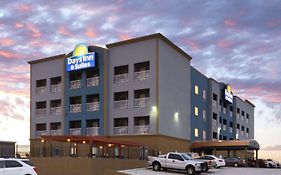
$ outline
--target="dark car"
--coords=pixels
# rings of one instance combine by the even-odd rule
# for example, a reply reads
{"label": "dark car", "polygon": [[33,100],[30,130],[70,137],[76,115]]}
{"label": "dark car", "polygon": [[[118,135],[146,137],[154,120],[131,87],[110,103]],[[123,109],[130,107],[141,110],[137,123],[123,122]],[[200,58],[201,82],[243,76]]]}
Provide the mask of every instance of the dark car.
{"label": "dark car", "polygon": [[242,160],[237,157],[229,157],[225,158],[226,167],[227,166],[242,167],[243,167],[247,164],[244,163],[246,162]]}
{"label": "dark car", "polygon": [[257,167],[256,162],[258,163],[258,167],[265,168],[266,166],[265,160],[263,159],[258,159],[258,161],[254,160],[248,160],[247,162],[249,167],[256,167],[256,165]]}

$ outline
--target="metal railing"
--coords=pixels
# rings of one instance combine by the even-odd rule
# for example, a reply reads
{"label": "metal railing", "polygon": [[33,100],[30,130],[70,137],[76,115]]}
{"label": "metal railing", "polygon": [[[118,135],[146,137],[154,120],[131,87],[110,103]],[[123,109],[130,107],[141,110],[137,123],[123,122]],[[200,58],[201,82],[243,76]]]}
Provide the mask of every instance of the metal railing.
{"label": "metal railing", "polygon": [[226,108],[223,108],[223,113],[226,114]]}
{"label": "metal railing", "polygon": [[226,125],[223,125],[222,129],[225,131],[226,129]]}
{"label": "metal railing", "polygon": [[51,85],[51,89],[50,90],[52,93],[61,92],[62,86],[61,84],[53,84],[55,85]]}
{"label": "metal railing", "polygon": [[148,79],[149,75],[149,70],[145,70],[145,71],[134,72],[134,79],[137,80],[143,80]]}
{"label": "metal railing", "polygon": [[236,119],[239,120],[240,116],[240,114],[238,112],[236,115]]}
{"label": "metal railing", "polygon": [[42,95],[46,93],[47,87],[45,86],[41,86],[43,87],[36,87],[36,92],[35,90],[36,95]]}
{"label": "metal railing", "polygon": [[236,131],[236,134],[239,134],[240,132],[240,130],[238,128]]}
{"label": "metal railing", "polygon": [[249,133],[246,133],[246,137],[248,138],[249,137]]}
{"label": "metal railing", "polygon": [[87,78],[87,86],[98,86],[99,84],[99,77],[93,77],[91,78]]}
{"label": "metal railing", "polygon": [[99,127],[87,127],[86,130],[86,135],[91,136],[98,136],[99,134]]}
{"label": "metal railing", "polygon": [[233,112],[230,111],[230,117],[233,117]]}
{"label": "metal railing", "polygon": [[128,100],[121,100],[119,101],[114,101],[114,108],[117,109],[124,109],[128,108]]}
{"label": "metal railing", "polygon": [[246,123],[249,123],[249,119],[247,117],[246,119]]}
{"label": "metal railing", "polygon": [[113,130],[114,134],[115,135],[124,135],[128,134],[128,126],[122,126],[120,127],[114,127],[114,132]]}
{"label": "metal railing", "polygon": [[233,132],[233,128],[231,126],[229,129],[230,134],[231,133]]}
{"label": "metal railing", "polygon": [[71,104],[73,105],[69,105],[70,109],[70,112],[73,113],[81,112],[81,104]]}
{"label": "metal railing", "polygon": [[244,135],[244,131],[242,129],[241,131],[241,135],[243,136]]}
{"label": "metal railing", "polygon": [[59,107],[51,107],[50,110],[50,115],[60,115],[61,113],[61,109],[63,108]]}
{"label": "metal railing", "polygon": [[70,81],[70,89],[74,89],[81,88],[81,80],[73,80],[75,81]]}
{"label": "metal railing", "polygon": [[37,138],[41,136],[47,135],[46,130],[42,131],[36,131],[36,136]]}
{"label": "metal railing", "polygon": [[50,130],[50,135],[57,136],[58,135],[62,135],[61,129],[56,129],[58,130]]}
{"label": "metal railing", "polygon": [[145,107],[149,105],[149,97],[145,98],[140,98],[134,99],[134,108],[140,108]]}
{"label": "metal railing", "polygon": [[37,116],[42,116],[46,115],[46,108],[39,108],[41,109],[36,109],[35,114]]}
{"label": "metal railing", "polygon": [[86,103],[86,110],[89,111],[98,111],[99,109],[99,102],[89,102],[91,103]]}
{"label": "metal railing", "polygon": [[114,76],[114,83],[121,83],[128,82],[128,73],[123,74],[115,75]]}
{"label": "metal railing", "polygon": [[69,132],[70,130],[70,135],[81,135],[81,128],[70,128],[70,129]]}
{"label": "metal railing", "polygon": [[139,126],[134,126],[134,133],[137,134],[145,134],[149,133],[149,127],[150,129],[149,125],[137,125]]}
{"label": "metal railing", "polygon": [[212,103],[213,107],[217,107],[218,105],[217,101],[213,100],[212,99]]}
{"label": "metal railing", "polygon": [[212,124],[213,126],[217,126],[217,120],[212,119]]}

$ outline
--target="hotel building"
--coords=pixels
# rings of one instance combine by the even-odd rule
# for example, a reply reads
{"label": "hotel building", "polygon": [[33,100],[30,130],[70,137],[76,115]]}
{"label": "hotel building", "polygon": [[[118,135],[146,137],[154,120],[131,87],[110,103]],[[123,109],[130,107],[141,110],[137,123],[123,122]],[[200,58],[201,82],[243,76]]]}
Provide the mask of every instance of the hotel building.
{"label": "hotel building", "polygon": [[243,100],[233,95],[229,85],[207,77],[190,65],[191,57],[185,52],[160,33],[150,35],[119,42],[109,44],[104,48],[96,46],[87,46],[80,44],[70,53],[50,57],[27,62],[31,65],[30,94],[30,125],[31,153],[40,142],[42,136],[86,136],[105,136],[111,139],[131,141],[147,145],[154,152],[163,152],[177,150],[188,151],[191,142],[198,140],[217,140],[254,139],[254,105],[247,100]]}

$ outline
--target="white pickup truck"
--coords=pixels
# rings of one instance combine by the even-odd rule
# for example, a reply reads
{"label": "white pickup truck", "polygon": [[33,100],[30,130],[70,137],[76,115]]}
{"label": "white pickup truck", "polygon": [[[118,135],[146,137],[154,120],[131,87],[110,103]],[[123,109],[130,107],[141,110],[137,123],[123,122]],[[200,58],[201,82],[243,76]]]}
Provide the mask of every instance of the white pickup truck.
{"label": "white pickup truck", "polygon": [[152,167],[154,171],[159,171],[162,169],[164,170],[169,169],[184,170],[189,175],[199,174],[207,169],[206,164],[206,163],[196,160],[191,160],[190,156],[187,155],[183,153],[171,152],[165,155],[159,155],[158,157],[148,156],[149,161],[148,162],[149,166],[153,166]]}

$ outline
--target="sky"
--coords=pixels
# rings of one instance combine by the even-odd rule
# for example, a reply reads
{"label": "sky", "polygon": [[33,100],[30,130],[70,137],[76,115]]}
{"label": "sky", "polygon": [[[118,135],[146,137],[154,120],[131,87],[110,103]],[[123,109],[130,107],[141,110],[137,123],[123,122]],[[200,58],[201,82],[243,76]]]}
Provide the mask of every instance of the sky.
{"label": "sky", "polygon": [[260,144],[265,156],[273,155],[281,161],[281,48],[281,1],[275,0],[238,0],[232,1],[216,0],[206,1],[198,0],[194,1],[188,0],[136,0],[132,1],[118,0],[41,1],[37,0],[16,1],[10,0],[1,0],[0,15],[0,140],[11,140],[16,141],[20,144],[29,144],[29,93],[30,69],[28,61],[70,52],[76,44],[84,42],[90,45],[96,45],[104,47],[106,44],[141,36],[160,32],[190,55],[193,57],[191,64],[207,76],[226,83],[230,83],[234,94],[249,100],[256,105],[255,112],[255,138]]}

